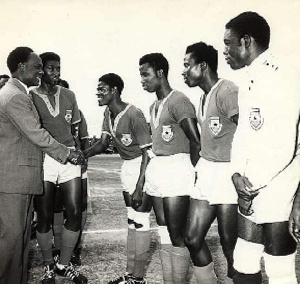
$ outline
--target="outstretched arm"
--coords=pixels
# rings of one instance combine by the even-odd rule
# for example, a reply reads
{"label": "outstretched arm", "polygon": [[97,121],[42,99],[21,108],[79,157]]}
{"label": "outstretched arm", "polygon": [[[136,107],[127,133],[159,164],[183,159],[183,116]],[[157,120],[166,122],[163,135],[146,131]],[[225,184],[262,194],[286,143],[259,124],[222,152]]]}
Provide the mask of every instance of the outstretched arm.
{"label": "outstretched arm", "polygon": [[100,140],[94,144],[94,145],[87,149],[83,151],[83,153],[86,159],[88,158],[102,153],[108,148],[110,140],[110,135],[106,133],[102,133]]}

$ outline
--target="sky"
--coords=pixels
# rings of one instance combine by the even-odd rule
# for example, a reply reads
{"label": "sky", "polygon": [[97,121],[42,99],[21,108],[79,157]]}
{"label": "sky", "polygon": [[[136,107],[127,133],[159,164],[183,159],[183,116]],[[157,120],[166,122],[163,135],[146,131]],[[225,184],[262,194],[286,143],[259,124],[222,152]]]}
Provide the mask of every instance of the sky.
{"label": "sky", "polygon": [[155,94],[151,94],[144,91],[141,86],[138,65],[139,58],[145,54],[153,52],[162,52],[168,60],[170,65],[169,78],[172,87],[182,91],[191,98],[196,107],[202,91],[198,88],[189,89],[182,80],[183,60],[186,47],[196,42],[203,41],[215,47],[219,52],[219,76],[233,80],[237,75],[237,71],[232,71],[225,62],[223,54],[223,44],[224,26],[232,18],[245,11],[255,11],[265,17],[271,28],[271,48],[274,54],[279,54],[300,67],[300,0],[228,0],[105,0],[39,0],[1,0],[0,19],[0,31],[2,37],[0,51],[0,74],[9,74],[6,64],[6,59],[10,51],[19,46],[29,46],[38,54],[49,51],[59,54],[61,58],[61,77],[69,82],[70,88],[76,95],[79,107],[82,111],[87,121],[90,136],[100,136],[103,118],[104,107],[98,107],[96,92],[98,78],[105,73],[112,72],[121,76],[126,84],[122,95],[123,100],[135,105],[143,110],[147,119],[149,119],[148,111],[150,104],[155,100]]}

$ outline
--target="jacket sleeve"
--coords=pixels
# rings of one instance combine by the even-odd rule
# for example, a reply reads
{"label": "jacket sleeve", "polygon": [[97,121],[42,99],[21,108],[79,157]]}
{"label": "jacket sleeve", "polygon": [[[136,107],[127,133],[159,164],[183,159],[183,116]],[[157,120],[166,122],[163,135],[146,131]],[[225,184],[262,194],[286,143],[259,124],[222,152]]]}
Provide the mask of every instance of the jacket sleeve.
{"label": "jacket sleeve", "polygon": [[41,128],[37,112],[32,102],[29,97],[22,93],[18,93],[10,97],[6,104],[5,108],[8,118],[12,123],[19,131],[23,135],[29,139],[32,143],[39,147],[42,151],[46,153],[61,163],[66,163],[68,154],[69,151],[67,147],[61,144],[54,139],[45,129]]}

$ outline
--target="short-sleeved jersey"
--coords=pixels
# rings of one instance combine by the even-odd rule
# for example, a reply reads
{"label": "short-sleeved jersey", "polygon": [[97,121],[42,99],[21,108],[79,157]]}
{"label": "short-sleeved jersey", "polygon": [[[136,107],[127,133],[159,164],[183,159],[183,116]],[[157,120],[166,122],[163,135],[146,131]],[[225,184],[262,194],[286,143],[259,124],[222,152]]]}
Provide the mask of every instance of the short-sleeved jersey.
{"label": "short-sleeved jersey", "polygon": [[196,115],[194,106],[186,95],[176,90],[172,90],[168,96],[162,100],[161,104],[159,105],[157,113],[155,112],[157,101],[152,104],[150,108],[150,124],[152,133],[153,145],[153,151],[155,155],[162,156],[167,156],[182,153],[190,153],[190,142],[180,125],[181,121],[187,118],[192,118],[196,119]]}
{"label": "short-sleeved jersey", "polygon": [[[278,61],[267,51],[260,55],[252,62],[250,66],[245,67],[246,75],[244,84],[240,84],[239,99],[239,121],[236,133],[233,140],[232,155],[232,161],[236,172],[241,174],[247,176],[254,187],[266,186],[272,179],[275,184],[278,173],[286,171],[295,154],[300,109],[299,80],[299,75],[293,66],[287,64],[286,60]],[[296,175],[300,176],[300,171]]]}
{"label": "short-sleeved jersey", "polygon": [[203,95],[201,95],[198,115],[198,119],[201,129],[201,156],[207,160],[217,162],[226,162],[230,161],[231,150],[233,137],[236,130],[236,124],[229,119],[238,113],[238,87],[231,81],[220,79],[212,88],[208,94],[204,104],[203,101]]}
{"label": "short-sleeved jersey", "polygon": [[125,109],[118,114],[115,119],[113,124],[111,118],[111,113],[108,107],[106,109],[104,113],[104,119],[103,123],[102,132],[110,135],[115,143],[115,146],[122,159],[127,160],[133,159],[142,155],[141,149],[152,145],[151,135],[150,134],[148,125],[144,116],[141,110],[132,105],[128,104]]}
{"label": "short-sleeved jersey", "polygon": [[54,109],[50,102],[47,95],[39,93],[37,88],[31,91],[33,101],[40,116],[42,127],[44,128],[59,142],[63,144],[68,147],[72,147],[76,145],[71,131],[71,125],[75,124],[80,122],[80,115],[75,95],[73,92],[68,89],[64,88],[60,86],[57,86],[57,91],[54,95],[55,105]]}

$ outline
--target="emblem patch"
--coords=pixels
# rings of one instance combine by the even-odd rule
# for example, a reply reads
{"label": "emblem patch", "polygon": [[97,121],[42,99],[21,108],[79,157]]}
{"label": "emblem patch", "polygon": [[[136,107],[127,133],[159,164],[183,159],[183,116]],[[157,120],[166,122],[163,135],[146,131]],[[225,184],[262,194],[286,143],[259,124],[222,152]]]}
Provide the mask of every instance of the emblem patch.
{"label": "emblem patch", "polygon": [[262,126],[264,122],[263,116],[262,118],[260,111],[260,108],[252,108],[250,114],[249,118],[250,122],[250,126],[255,130],[259,130]]}
{"label": "emblem patch", "polygon": [[121,141],[125,146],[129,146],[132,142],[132,139],[131,134],[122,134]]}
{"label": "emblem patch", "polygon": [[65,120],[68,122],[66,123],[71,123],[72,117],[72,110],[66,110],[65,115]]}
{"label": "emblem patch", "polygon": [[218,117],[210,117],[209,126],[210,129],[214,135],[218,135],[220,132],[222,128],[222,123],[220,122],[220,118]]}
{"label": "emblem patch", "polygon": [[174,134],[172,130],[172,129],[171,125],[168,125],[164,126],[163,124],[162,136],[163,140],[167,142],[169,142],[172,138]]}

